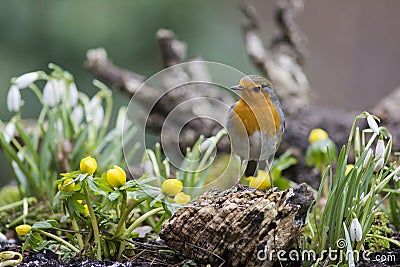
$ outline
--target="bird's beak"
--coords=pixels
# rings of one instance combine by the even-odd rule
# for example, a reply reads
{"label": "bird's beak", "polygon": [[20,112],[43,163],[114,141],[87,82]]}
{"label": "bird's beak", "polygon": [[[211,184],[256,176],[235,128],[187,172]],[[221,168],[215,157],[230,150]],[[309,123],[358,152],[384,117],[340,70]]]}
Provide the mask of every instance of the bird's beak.
{"label": "bird's beak", "polygon": [[230,89],[235,90],[244,90],[244,88],[240,85],[236,85],[231,87],[230,88]]}

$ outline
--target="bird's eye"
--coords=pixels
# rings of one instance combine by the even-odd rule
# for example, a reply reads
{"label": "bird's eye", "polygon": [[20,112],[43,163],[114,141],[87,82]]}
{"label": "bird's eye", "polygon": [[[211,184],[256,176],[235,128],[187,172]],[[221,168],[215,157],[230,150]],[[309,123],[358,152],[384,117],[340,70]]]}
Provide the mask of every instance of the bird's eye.
{"label": "bird's eye", "polygon": [[254,92],[259,92],[261,88],[261,86],[257,85],[259,86],[256,86],[253,88]]}

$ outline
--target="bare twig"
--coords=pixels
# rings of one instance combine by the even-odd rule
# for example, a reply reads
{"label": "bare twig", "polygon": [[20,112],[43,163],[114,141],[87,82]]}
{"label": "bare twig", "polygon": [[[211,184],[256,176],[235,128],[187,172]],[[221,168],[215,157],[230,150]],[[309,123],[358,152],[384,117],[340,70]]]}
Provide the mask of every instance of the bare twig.
{"label": "bare twig", "polygon": [[[311,99],[310,94],[311,90],[306,76],[300,64],[303,57],[303,47],[302,49],[300,34],[297,34],[297,29],[292,19],[293,9],[293,5],[282,5],[278,6],[276,18],[277,18],[277,23],[280,29],[280,33],[274,40],[271,45],[271,50],[266,50],[259,35],[259,25],[255,8],[250,4],[246,2],[240,7],[245,19],[243,26],[247,51],[251,59],[254,63],[272,82],[283,103],[286,113],[291,114],[295,113],[302,109],[306,108],[310,105]],[[287,1],[281,1],[278,3],[283,3]]]}
{"label": "bare twig", "polygon": [[175,34],[171,31],[166,29],[161,29],[157,31],[156,37],[160,46],[163,62],[164,68],[165,68],[181,63],[185,57],[187,46],[184,42],[179,41],[175,38]]}
{"label": "bare twig", "polygon": [[87,59],[85,65],[89,70],[101,80],[110,85],[116,89],[124,92],[131,96],[133,95],[143,82],[145,80],[143,76],[121,68],[115,66],[112,62],[108,57],[106,50],[103,48],[97,48],[95,49],[91,49],[86,53]]}

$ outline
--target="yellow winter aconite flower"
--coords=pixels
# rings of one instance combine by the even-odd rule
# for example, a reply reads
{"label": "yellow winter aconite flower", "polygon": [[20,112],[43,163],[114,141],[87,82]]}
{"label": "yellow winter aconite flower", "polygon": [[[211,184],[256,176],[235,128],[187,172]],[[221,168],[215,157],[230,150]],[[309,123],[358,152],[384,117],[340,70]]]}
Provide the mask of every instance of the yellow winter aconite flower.
{"label": "yellow winter aconite flower", "polygon": [[74,183],[72,178],[68,178],[66,179],[62,182],[63,183],[58,184],[58,190],[61,191],[67,192],[71,192],[73,191],[75,187],[75,183]]}
{"label": "yellow winter aconite flower", "polygon": [[89,216],[89,212],[88,205],[86,204],[84,204],[84,212],[83,210],[82,214],[84,217],[88,217]]}
{"label": "yellow winter aconite flower", "polygon": [[256,177],[250,176],[249,179],[250,180],[249,187],[254,188],[261,190],[265,190],[271,187],[271,183],[270,178],[268,173],[262,170],[260,170],[259,169],[258,174]]}
{"label": "yellow winter aconite flower", "polygon": [[32,228],[31,225],[25,224],[21,225],[20,225],[16,227],[15,226],[15,231],[16,231],[18,235],[23,236],[29,234]]}
{"label": "yellow winter aconite flower", "polygon": [[168,196],[174,196],[180,192],[182,190],[183,186],[182,182],[177,179],[169,179],[165,181],[164,181],[162,185],[162,193],[163,193]]}
{"label": "yellow winter aconite flower", "polygon": [[[89,215],[89,210],[87,204],[85,204],[83,205],[84,211],[80,213],[85,217],[88,217]],[[84,202],[81,200],[77,200],[78,203],[82,204]]]}
{"label": "yellow winter aconite flower", "polygon": [[120,167],[116,165],[114,165],[114,168],[107,171],[107,180],[110,185],[114,187],[118,187],[122,186],[126,184],[126,174],[124,170]]}
{"label": "yellow winter aconite flower", "polygon": [[186,204],[191,201],[191,196],[184,193],[185,192],[180,192],[175,195],[174,200],[177,203],[182,204]]}
{"label": "yellow winter aconite flower", "polygon": [[81,160],[80,165],[80,169],[82,173],[86,173],[89,175],[91,175],[96,171],[97,167],[97,163],[95,159],[89,156]]}
{"label": "yellow winter aconite flower", "polygon": [[328,133],[324,130],[320,128],[316,128],[312,130],[309,135],[309,142],[310,144],[319,140],[321,140],[329,138],[329,137]]}
{"label": "yellow winter aconite flower", "polygon": [[347,176],[353,168],[355,166],[352,164],[348,164],[346,165],[345,176]]}

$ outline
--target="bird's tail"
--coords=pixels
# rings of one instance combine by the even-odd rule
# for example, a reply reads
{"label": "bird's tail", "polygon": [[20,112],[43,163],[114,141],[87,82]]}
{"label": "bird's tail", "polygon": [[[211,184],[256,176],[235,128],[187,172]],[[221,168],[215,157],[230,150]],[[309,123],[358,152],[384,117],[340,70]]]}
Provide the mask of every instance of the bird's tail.
{"label": "bird's tail", "polygon": [[254,160],[249,160],[246,167],[245,172],[245,176],[247,177],[252,176],[256,177],[258,173],[258,161]]}

